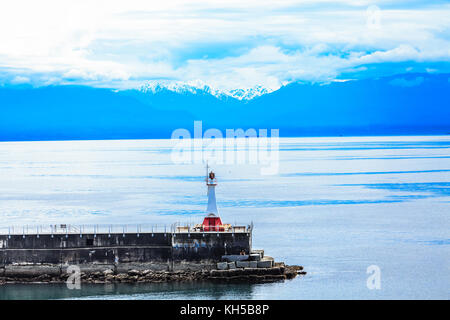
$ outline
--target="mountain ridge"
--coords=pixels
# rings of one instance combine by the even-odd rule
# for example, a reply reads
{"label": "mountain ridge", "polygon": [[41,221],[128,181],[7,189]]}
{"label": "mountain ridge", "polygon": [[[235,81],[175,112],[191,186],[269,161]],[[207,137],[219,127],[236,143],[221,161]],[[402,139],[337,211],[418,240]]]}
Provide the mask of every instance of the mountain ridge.
{"label": "mountain ridge", "polygon": [[0,87],[0,140],[46,140],[171,138],[172,131],[178,128],[185,128],[193,132],[193,120],[203,120],[203,129],[216,128],[224,132],[228,128],[280,129],[280,136],[316,136],[404,134],[450,134],[450,74],[435,74],[410,73],[381,78],[326,83],[291,83],[273,92],[260,95],[251,99],[238,99],[225,95],[219,98],[201,89],[175,92],[162,87],[155,91],[127,90],[120,91],[79,86],[52,86],[36,88],[23,86],[11,87]]}
{"label": "mountain ridge", "polygon": [[278,90],[280,88],[273,89],[264,87],[260,85],[248,88],[240,88],[227,90],[214,88],[201,81],[183,82],[152,81],[151,81],[148,81],[137,90],[147,93],[155,94],[162,91],[167,90],[181,94],[188,93],[198,94],[203,93],[210,94],[215,97],[221,99],[226,97],[230,97],[239,100],[250,100],[256,97]]}

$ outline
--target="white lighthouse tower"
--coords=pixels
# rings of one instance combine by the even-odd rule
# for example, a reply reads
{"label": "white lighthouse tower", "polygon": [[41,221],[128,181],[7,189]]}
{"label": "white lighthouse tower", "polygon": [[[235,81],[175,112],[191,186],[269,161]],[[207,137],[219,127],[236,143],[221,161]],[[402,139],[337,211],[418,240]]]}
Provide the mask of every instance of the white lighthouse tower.
{"label": "white lighthouse tower", "polygon": [[216,191],[215,189],[217,185],[216,175],[211,170],[210,172],[207,164],[206,167],[206,185],[208,188],[208,206],[206,209],[206,216],[203,220],[203,231],[225,231],[225,226],[223,225],[218,213],[217,212],[216,195]]}
{"label": "white lighthouse tower", "polygon": [[217,208],[215,192],[215,186],[217,185],[217,181],[215,177],[215,175],[213,171],[209,171],[209,168],[207,164],[206,169],[206,179],[208,200],[207,209],[207,214],[212,214],[216,216],[218,216],[218,212]]}
{"label": "white lighthouse tower", "polygon": [[207,164],[206,171],[206,182],[208,190],[207,196],[208,194],[207,215],[203,221],[203,231],[224,231],[225,229],[219,216],[218,215],[215,192],[215,186],[217,185],[217,181],[215,175],[213,171],[209,171],[209,168]]}

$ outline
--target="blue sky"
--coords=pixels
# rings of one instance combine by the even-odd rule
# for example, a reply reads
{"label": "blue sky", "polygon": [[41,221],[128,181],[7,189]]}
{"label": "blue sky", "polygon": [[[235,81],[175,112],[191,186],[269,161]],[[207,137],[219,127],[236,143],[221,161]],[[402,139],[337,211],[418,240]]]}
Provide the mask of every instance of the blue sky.
{"label": "blue sky", "polygon": [[121,89],[139,87],[147,82],[186,83],[198,86],[207,85],[220,90],[229,90],[261,86],[274,90],[285,84],[296,81],[329,81],[383,76],[395,73],[418,72],[450,72],[450,3],[446,1],[375,1],[353,0],[336,1],[318,0],[292,1],[288,0],[158,1],[84,1],[47,0],[33,1],[16,0],[0,2],[0,85],[30,84],[36,86],[59,84],[74,84]]}

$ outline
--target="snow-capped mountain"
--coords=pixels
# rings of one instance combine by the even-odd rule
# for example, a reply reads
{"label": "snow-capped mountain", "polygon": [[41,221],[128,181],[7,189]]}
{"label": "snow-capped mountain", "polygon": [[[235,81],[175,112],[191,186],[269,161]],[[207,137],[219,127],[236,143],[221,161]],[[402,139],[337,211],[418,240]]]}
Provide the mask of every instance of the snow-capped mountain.
{"label": "snow-capped mountain", "polygon": [[262,95],[267,94],[279,89],[280,88],[267,88],[259,85],[251,88],[240,88],[227,90],[214,88],[199,80],[195,81],[186,82],[176,81],[148,81],[140,87],[140,91],[145,92],[157,93],[166,90],[182,94],[184,93],[199,94],[203,93],[210,94],[220,99],[221,98],[231,97],[240,100],[249,100]]}
{"label": "snow-capped mountain", "polygon": [[[333,81],[328,84],[292,83],[266,95],[264,88],[244,89],[225,92],[200,84],[172,84],[150,83],[141,90],[130,89],[121,91],[83,86],[9,87],[0,87],[0,140],[42,140],[170,138],[176,128],[192,129],[194,121],[201,120],[205,128],[216,128],[223,132],[230,128],[280,129],[280,136],[305,136],[437,134],[450,134],[450,74],[407,73],[381,78],[339,82]],[[249,98],[261,94],[257,99]]]}

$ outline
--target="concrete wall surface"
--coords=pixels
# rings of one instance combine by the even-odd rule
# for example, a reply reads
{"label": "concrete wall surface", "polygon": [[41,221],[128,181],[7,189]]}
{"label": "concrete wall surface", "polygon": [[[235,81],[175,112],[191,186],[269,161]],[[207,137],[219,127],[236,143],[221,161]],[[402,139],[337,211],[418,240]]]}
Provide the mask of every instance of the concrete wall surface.
{"label": "concrete wall surface", "polygon": [[48,234],[34,235],[0,235],[0,273],[24,272],[28,273],[42,269],[52,273],[61,272],[61,268],[70,265],[82,265],[87,268],[92,268],[102,270],[113,267],[117,270],[133,268],[137,270],[147,269],[160,271],[167,270],[192,270],[208,268],[227,254],[238,254],[243,250],[248,254],[251,250],[251,232],[238,233],[222,232],[167,233],[161,233],[82,234],[52,235]]}

